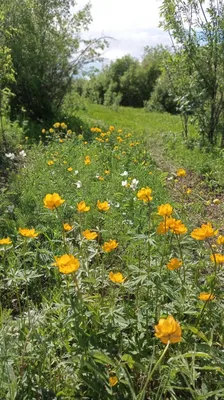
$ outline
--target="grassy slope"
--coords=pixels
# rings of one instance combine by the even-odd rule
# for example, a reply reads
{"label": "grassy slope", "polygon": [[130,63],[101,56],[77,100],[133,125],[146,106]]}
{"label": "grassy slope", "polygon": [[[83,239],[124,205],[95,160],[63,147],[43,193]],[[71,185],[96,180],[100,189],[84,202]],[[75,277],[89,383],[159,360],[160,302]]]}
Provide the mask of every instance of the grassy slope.
{"label": "grassy slope", "polygon": [[183,167],[187,169],[192,170],[203,176],[212,189],[216,189],[218,191],[222,191],[219,187],[224,185],[224,152],[216,148],[213,153],[208,153],[206,149],[201,149],[199,139],[193,126],[190,127],[189,136],[189,142],[187,147],[183,140],[181,132],[182,128],[180,117],[167,114],[155,113],[147,113],[142,109],[136,109],[125,107],[120,107],[118,112],[100,105],[88,104],[87,111],[79,111],[79,116],[83,118],[98,122],[102,121],[108,124],[112,124],[119,128],[125,128],[136,132],[148,134],[150,152],[152,156],[154,155],[157,160],[165,159],[170,165],[170,169],[174,171],[178,167]]}
{"label": "grassy slope", "polygon": [[[124,141],[118,142],[118,131],[108,136],[108,142],[94,140],[96,135],[89,132],[90,141],[72,135],[70,139],[60,142],[56,138],[52,144],[34,146],[27,153],[25,164],[15,179],[6,198],[5,203],[1,202],[0,238],[10,236],[13,244],[2,251],[2,264],[0,268],[2,294],[0,340],[3,345],[4,356],[0,358],[0,399],[12,398],[17,400],[44,399],[69,399],[122,400],[150,398],[156,400],[171,398],[175,400],[196,399],[217,398],[224,395],[223,378],[224,371],[223,356],[223,267],[215,268],[210,261],[211,249],[202,243],[194,241],[189,234],[195,226],[188,198],[183,195],[180,203],[171,201],[166,190],[166,174],[155,168],[145,143],[138,140],[141,132],[150,132],[156,148],[161,125],[166,132],[180,129],[179,118],[155,114],[144,114],[142,110],[121,110],[117,113],[103,108],[94,106],[89,108],[90,115],[121,127],[125,126],[138,133],[130,137],[124,132],[120,134]],[[160,319],[172,314],[183,328],[183,340],[178,344],[171,344],[163,365],[157,368],[165,347],[154,334],[154,327]],[[157,227],[162,218],[157,215],[157,206],[168,201],[174,206],[173,216],[183,219],[189,231],[177,238],[171,231],[167,236],[157,235]],[[81,266],[77,274],[65,276],[59,273],[52,263],[65,252],[79,258]],[[149,185],[153,192],[153,200],[149,205],[137,200],[137,191],[123,185],[121,181],[134,178],[139,180],[138,189]],[[59,193],[65,201],[58,211],[45,209],[43,202],[44,195],[55,192]],[[39,234],[36,239],[24,239],[18,232],[19,227],[34,227]],[[175,272],[165,267],[172,257],[182,258],[183,266]],[[98,241],[85,241],[81,232],[86,229],[96,230],[99,235]],[[104,252],[102,246],[105,241],[116,238],[119,247],[110,253]],[[121,272],[125,278],[124,284],[116,284],[109,279],[109,272]],[[215,293],[216,300],[204,304],[198,297],[202,291]],[[111,206],[108,212],[98,212],[96,205],[98,200],[110,200]],[[84,199],[91,211],[84,215],[77,213],[77,203]],[[61,222],[68,222],[74,228],[65,234]],[[115,374],[119,382],[112,388],[109,383],[109,378]],[[91,164],[85,165],[86,154],[91,158]],[[148,389],[146,394],[142,388],[145,382]],[[180,190],[184,182],[181,178],[179,184]],[[79,179],[83,184],[77,189]],[[151,375],[147,385],[147,373]]]}

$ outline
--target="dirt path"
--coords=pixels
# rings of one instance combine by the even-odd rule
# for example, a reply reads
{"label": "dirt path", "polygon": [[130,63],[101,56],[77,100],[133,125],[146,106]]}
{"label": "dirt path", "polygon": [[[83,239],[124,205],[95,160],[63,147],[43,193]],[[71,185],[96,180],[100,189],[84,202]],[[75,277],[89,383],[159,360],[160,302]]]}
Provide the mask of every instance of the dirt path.
{"label": "dirt path", "polygon": [[[183,204],[184,211],[188,214],[188,218],[194,221],[195,226],[207,222],[212,222],[216,227],[220,228],[220,232],[224,234],[224,193],[221,195],[214,192],[208,187],[202,177],[201,177],[193,171],[188,171],[185,177],[178,178],[176,175],[176,171],[182,166],[176,164],[166,156],[162,143],[155,142],[154,138],[150,137],[148,141],[148,145],[151,157],[154,161],[159,169],[168,173],[166,184],[167,188],[175,202]],[[188,195],[186,191],[190,192]]]}

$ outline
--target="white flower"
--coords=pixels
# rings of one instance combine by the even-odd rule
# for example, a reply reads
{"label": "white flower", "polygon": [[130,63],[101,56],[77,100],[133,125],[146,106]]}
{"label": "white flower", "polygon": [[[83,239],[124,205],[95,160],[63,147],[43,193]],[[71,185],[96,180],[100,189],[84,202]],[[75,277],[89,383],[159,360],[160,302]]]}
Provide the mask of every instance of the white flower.
{"label": "white flower", "polygon": [[15,154],[13,153],[6,153],[5,156],[11,160],[14,160],[15,158]]}
{"label": "white flower", "polygon": [[23,150],[19,152],[19,155],[24,158],[26,157],[26,154],[24,150]]}
{"label": "white flower", "polygon": [[75,170],[74,174],[75,172],[75,175],[77,175],[79,171],[77,170]]}
{"label": "white flower", "polygon": [[7,208],[8,212],[11,212],[11,214],[14,210],[15,206],[13,205],[9,205]]}
{"label": "white flower", "polygon": [[125,180],[123,181],[122,182],[122,186],[125,186],[129,183],[127,182],[129,181]]}
{"label": "white flower", "polygon": [[128,176],[128,171],[124,171],[124,172],[119,175],[121,176]]}
{"label": "white flower", "polygon": [[80,180],[75,183],[75,184],[77,188],[78,189],[82,187],[82,184]]}
{"label": "white flower", "polygon": [[137,189],[137,186],[139,182],[137,179],[133,179],[130,185],[130,187],[133,191]]}
{"label": "white flower", "polygon": [[97,179],[101,176],[97,173],[95,177],[96,177]]}

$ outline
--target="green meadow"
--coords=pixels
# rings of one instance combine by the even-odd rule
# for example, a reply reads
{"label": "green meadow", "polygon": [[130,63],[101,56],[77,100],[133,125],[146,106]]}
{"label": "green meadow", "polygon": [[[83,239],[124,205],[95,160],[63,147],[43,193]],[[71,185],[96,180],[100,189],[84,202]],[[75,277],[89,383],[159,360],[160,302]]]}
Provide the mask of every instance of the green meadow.
{"label": "green meadow", "polygon": [[[77,114],[84,122],[77,133],[68,119],[40,128],[40,142],[30,145],[30,138],[23,139],[15,153],[15,158],[8,161],[11,166],[18,160],[17,173],[10,172],[7,187],[1,192],[0,245],[1,324],[0,329],[0,400],[59,399],[190,400],[224,399],[224,371],[223,350],[224,338],[223,309],[223,293],[224,233],[222,224],[223,206],[221,191],[223,180],[222,152],[209,154],[200,151],[196,131],[190,130],[192,148],[185,149],[181,131],[180,117],[156,113],[147,113],[140,109],[122,108],[115,110],[89,104]],[[205,198],[192,183],[192,173],[207,185],[213,180]],[[24,150],[25,154],[22,160],[18,153]],[[167,170],[160,162],[167,161]]]}

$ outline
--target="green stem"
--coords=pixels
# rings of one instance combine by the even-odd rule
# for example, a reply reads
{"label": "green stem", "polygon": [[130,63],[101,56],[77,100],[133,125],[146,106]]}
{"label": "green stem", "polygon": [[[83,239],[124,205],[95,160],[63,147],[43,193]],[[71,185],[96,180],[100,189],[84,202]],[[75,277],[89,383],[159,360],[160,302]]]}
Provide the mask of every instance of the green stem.
{"label": "green stem", "polygon": [[152,378],[154,373],[162,361],[169,347],[170,342],[169,340],[163,352],[153,368],[151,372],[149,370],[148,375],[148,376],[145,383],[143,388],[137,398],[137,400],[144,400],[145,395],[147,387],[149,383]]}
{"label": "green stem", "polygon": [[183,254],[181,246],[180,239],[178,235],[176,235],[179,249],[180,255],[181,260],[183,264],[182,263],[183,271],[183,283],[185,283],[186,277],[186,271],[184,263]]}
{"label": "green stem", "polygon": [[149,278],[151,263],[151,248],[150,239],[151,223],[151,205],[149,201],[148,206],[148,276]]}

